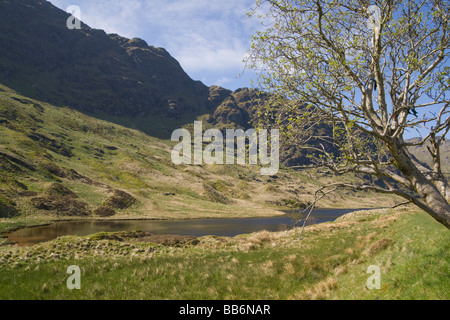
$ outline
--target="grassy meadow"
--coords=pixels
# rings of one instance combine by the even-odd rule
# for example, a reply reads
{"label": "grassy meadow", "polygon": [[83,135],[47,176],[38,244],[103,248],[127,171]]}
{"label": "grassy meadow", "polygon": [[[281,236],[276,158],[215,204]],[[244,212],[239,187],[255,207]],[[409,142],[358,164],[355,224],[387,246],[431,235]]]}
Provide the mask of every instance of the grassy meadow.
{"label": "grassy meadow", "polygon": [[[447,230],[422,212],[417,212],[410,208],[366,211],[341,217],[335,221],[307,227],[301,240],[298,229],[272,233],[264,231],[230,238],[210,236],[193,239],[162,239],[140,232],[101,233],[83,237],[68,236],[30,247],[0,247],[0,299],[172,299],[222,299],[226,300],[253,299],[279,300],[324,299],[449,299],[450,235]],[[68,290],[66,283],[69,276],[66,272],[69,265],[78,265],[81,270],[81,289]],[[381,269],[381,289],[367,289],[366,282],[370,275],[367,271],[372,264]]]}

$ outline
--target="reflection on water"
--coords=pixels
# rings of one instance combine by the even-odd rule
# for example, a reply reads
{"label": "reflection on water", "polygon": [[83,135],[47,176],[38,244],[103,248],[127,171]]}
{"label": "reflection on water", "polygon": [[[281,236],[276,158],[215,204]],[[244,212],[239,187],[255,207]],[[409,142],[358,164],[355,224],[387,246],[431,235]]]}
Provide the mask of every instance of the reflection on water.
{"label": "reflection on water", "polygon": [[[294,212],[291,212],[284,216],[264,218],[203,219],[187,220],[131,220],[113,221],[107,220],[58,222],[50,225],[20,229],[6,234],[9,240],[16,243],[21,246],[28,246],[42,242],[51,240],[61,236],[70,235],[84,236],[103,231],[108,232],[141,230],[155,234],[168,234],[198,236],[212,235],[232,237],[237,235],[265,230],[270,231],[280,231],[285,230],[294,224],[294,219],[298,219],[300,216]],[[337,217],[355,210],[356,209],[319,209],[314,211],[309,220],[318,223],[335,220]]]}

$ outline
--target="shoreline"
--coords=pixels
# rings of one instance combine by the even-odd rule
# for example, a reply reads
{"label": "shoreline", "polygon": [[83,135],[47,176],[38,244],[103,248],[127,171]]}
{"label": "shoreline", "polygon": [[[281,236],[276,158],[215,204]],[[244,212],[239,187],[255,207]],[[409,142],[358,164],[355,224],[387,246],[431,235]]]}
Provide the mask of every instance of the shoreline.
{"label": "shoreline", "polygon": [[[21,226],[10,228],[6,228],[6,230],[0,233],[0,237],[5,239],[4,243],[0,244],[0,246],[18,245],[18,242],[13,242],[9,240],[8,235],[16,231],[23,229],[42,227],[49,226],[55,224],[62,223],[91,222],[95,223],[100,222],[123,222],[127,221],[132,222],[146,221],[165,222],[171,222],[193,221],[200,220],[198,221],[229,220],[243,220],[260,219],[283,218],[288,218],[291,214],[300,213],[302,209],[297,210],[292,210],[282,211],[283,214],[271,216],[257,216],[235,217],[213,217],[181,218],[168,218],[164,219],[160,218],[130,217],[126,218],[110,217],[88,217],[90,218],[82,217],[67,217],[54,219],[50,219],[41,223],[35,222]],[[332,220],[313,223],[309,225],[315,225],[328,222],[332,222],[346,215],[356,213],[354,212],[377,210],[384,209],[386,208],[316,208],[315,210],[325,211],[342,210],[350,210],[350,211],[339,216]],[[173,233],[166,233],[171,235]]]}

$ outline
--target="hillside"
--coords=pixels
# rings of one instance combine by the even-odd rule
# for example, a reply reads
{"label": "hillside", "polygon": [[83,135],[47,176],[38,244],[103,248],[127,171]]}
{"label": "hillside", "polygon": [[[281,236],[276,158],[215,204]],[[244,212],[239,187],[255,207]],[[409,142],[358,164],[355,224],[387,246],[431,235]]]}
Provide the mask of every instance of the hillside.
{"label": "hillside", "polygon": [[[128,39],[116,34],[107,34],[102,30],[93,29],[83,23],[81,29],[70,30],[65,26],[69,14],[43,0],[0,0],[0,82],[25,96],[47,102],[60,107],[68,107],[93,116],[127,126],[160,138],[168,138],[173,130],[192,122],[199,116],[207,114],[224,123],[231,121],[243,127],[248,126],[249,119],[246,108],[255,104],[256,95],[248,90],[239,90],[238,98],[232,91],[214,86],[209,88],[202,83],[191,79],[176,60],[163,48],[157,48],[147,44],[144,40],[138,38]],[[223,101],[232,101],[234,106],[224,107]]]}
{"label": "hillside", "polygon": [[[2,217],[38,213],[55,217],[70,216],[107,216],[161,218],[170,218],[270,215],[278,214],[284,203],[290,203],[299,208],[311,200],[315,186],[307,174],[283,171],[272,177],[261,177],[256,166],[222,166],[216,165],[194,166],[186,165],[176,166],[172,163],[170,153],[174,143],[151,137],[141,132],[90,117],[71,109],[56,107],[40,101],[24,97],[5,87],[0,85],[0,194],[2,198]],[[359,207],[362,194],[341,202],[341,206]],[[377,204],[365,200],[364,207]],[[334,178],[323,177],[322,183]]]}
{"label": "hillside", "polygon": [[[450,141],[446,140],[443,140],[441,146],[440,151],[442,171],[446,176],[450,176]],[[431,156],[427,148],[428,144],[424,144],[426,145],[410,147],[409,150],[417,159],[423,163],[427,164],[431,169],[433,165]],[[416,142],[420,141],[419,138],[409,139],[408,142]]]}

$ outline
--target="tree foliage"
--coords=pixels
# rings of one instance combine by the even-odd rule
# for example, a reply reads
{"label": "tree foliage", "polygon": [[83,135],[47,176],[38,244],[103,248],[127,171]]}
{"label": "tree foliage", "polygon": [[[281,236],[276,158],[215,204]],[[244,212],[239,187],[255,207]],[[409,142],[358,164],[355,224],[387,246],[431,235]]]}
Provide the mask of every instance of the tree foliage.
{"label": "tree foliage", "polygon": [[[377,0],[373,3],[361,0],[332,1],[316,0],[307,1],[291,0],[260,0],[251,14],[261,19],[264,29],[254,35],[247,63],[250,68],[258,71],[262,88],[278,97],[260,112],[260,121],[274,123],[282,129],[285,137],[301,147],[313,150],[315,155],[315,166],[324,166],[338,173],[355,172],[373,175],[383,180],[384,186],[348,184],[344,186],[360,189],[371,189],[400,196],[423,209],[450,229],[450,192],[447,179],[441,169],[440,146],[450,128],[450,77],[449,55],[450,47],[449,2],[437,0],[429,1],[409,1]],[[408,146],[427,145],[434,165],[429,167],[419,162],[408,152]],[[320,124],[327,124],[333,134],[319,135],[308,130]],[[420,141],[407,141],[409,136],[420,136]],[[342,185],[323,186],[322,192]]]}

